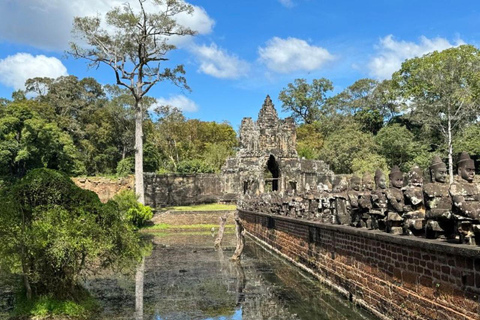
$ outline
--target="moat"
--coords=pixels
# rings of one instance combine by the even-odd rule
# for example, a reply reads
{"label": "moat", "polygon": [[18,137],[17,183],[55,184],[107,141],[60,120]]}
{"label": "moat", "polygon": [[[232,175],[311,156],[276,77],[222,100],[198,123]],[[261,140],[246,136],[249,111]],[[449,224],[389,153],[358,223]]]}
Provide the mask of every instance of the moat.
{"label": "moat", "polygon": [[[152,254],[145,258],[143,282],[143,290],[139,287],[141,276],[112,274],[100,276],[90,280],[87,284],[88,289],[101,303],[103,310],[97,319],[337,319],[376,319],[371,315],[356,307],[343,298],[323,287],[318,280],[300,270],[284,260],[265,250],[249,238],[240,262],[229,261],[234,249],[235,241],[233,233],[225,235],[222,249],[213,249],[214,237],[210,234],[163,234],[152,239],[154,243]],[[140,314],[135,312],[137,303],[137,309],[143,301]],[[140,294],[135,295],[137,278],[137,293],[143,293],[143,300]]]}

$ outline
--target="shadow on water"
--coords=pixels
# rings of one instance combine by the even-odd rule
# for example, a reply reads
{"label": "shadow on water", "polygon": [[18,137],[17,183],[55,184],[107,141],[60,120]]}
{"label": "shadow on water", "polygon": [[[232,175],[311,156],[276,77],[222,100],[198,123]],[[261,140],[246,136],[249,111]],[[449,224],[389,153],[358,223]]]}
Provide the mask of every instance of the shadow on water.
{"label": "shadow on water", "polygon": [[153,238],[154,247],[151,255],[147,257],[139,264],[134,275],[106,274],[90,279],[87,285],[92,294],[99,299],[103,307],[103,312],[96,319],[133,319],[138,320],[149,319],[253,319],[374,319],[374,317],[359,309],[321,286],[317,280],[280,258],[266,251],[251,240],[247,241],[241,262],[233,262],[229,260],[233,253],[235,244],[233,235],[225,235],[223,248],[215,250],[213,246],[214,239],[211,235],[191,234],[171,234]]}

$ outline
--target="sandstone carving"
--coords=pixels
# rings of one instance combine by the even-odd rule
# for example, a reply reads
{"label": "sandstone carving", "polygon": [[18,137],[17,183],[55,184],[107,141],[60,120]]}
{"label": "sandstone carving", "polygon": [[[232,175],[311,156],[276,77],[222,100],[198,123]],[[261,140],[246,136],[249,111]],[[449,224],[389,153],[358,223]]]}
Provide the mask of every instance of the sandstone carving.
{"label": "sandstone carving", "polygon": [[267,96],[259,112],[257,122],[249,118],[244,118],[241,123],[240,132],[240,148],[235,157],[228,159],[222,169],[223,189],[226,194],[238,195],[242,197],[246,195],[259,195],[266,192],[275,191],[284,194],[294,195],[299,192],[332,190],[333,173],[323,161],[299,159],[296,150],[296,133],[295,124],[293,118],[280,119],[269,96]]}
{"label": "sandstone carving", "polygon": [[[240,210],[256,211],[272,215],[278,214],[300,219],[312,220],[324,223],[347,225],[382,230],[401,236],[412,235],[452,242],[476,244],[480,233],[480,187],[473,182],[474,172],[474,163],[467,154],[462,154],[459,161],[458,177],[452,185],[448,184],[446,166],[438,156],[434,157],[429,168],[431,181],[423,185],[423,171],[415,165],[408,174],[408,184],[404,187],[404,174],[396,167],[392,168],[389,176],[391,185],[388,189],[385,176],[381,170],[377,170],[374,179],[367,172],[361,180],[358,176],[352,176],[347,190],[345,177],[335,176],[332,180],[333,187],[331,191],[318,190],[298,191],[294,194],[275,192],[257,195],[246,195],[239,205]],[[373,181],[375,181],[375,188],[373,191]]]}
{"label": "sandstone carving", "polygon": [[475,233],[478,233],[479,220],[480,214],[480,192],[479,185],[474,183],[475,169],[474,162],[466,152],[463,151],[458,162],[458,177],[450,187],[450,192],[453,202],[453,215],[455,223],[454,231],[459,235],[461,242],[470,243],[475,243]]}

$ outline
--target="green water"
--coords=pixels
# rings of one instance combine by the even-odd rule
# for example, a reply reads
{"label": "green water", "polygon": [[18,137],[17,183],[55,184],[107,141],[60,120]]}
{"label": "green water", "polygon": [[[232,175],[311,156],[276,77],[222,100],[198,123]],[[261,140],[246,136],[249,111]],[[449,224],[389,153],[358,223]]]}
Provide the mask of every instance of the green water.
{"label": "green water", "polygon": [[90,279],[87,285],[92,294],[100,300],[103,307],[103,313],[98,315],[98,319],[249,319],[373,319],[374,317],[321,286],[317,280],[280,258],[266,251],[251,240],[247,240],[241,263],[229,261],[234,249],[234,240],[232,235],[228,235],[223,244],[223,249],[214,250],[212,235],[184,235],[173,234],[154,238],[155,245],[151,256],[146,258],[143,267],[138,267],[136,276],[112,274]]}

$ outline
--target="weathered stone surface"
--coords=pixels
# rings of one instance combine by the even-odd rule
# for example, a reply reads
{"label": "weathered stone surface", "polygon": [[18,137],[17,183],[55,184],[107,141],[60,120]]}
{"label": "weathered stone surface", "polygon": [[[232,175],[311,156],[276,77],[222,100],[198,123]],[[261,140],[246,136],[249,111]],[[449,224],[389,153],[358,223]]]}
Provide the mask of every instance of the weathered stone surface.
{"label": "weathered stone surface", "polygon": [[154,208],[158,208],[168,206],[197,204],[202,203],[227,202],[235,200],[224,194],[222,186],[222,180],[219,174],[188,174],[184,175],[178,174],[167,174],[159,175],[151,173],[144,174],[145,196],[145,203]]}
{"label": "weathered stone surface", "polygon": [[293,194],[297,192],[331,190],[333,174],[325,163],[321,161],[299,159],[296,150],[296,137],[295,124],[293,118],[279,119],[276,111],[269,96],[267,96],[261,109],[256,122],[249,118],[243,118],[240,130],[240,148],[235,158],[228,159],[222,170],[223,185],[225,194],[246,195],[246,194],[257,195],[267,192],[274,191]]}
{"label": "weathered stone surface", "polygon": [[133,176],[129,176],[124,178],[117,178],[113,179],[104,177],[78,177],[72,178],[73,182],[78,186],[84,189],[89,190],[94,192],[98,195],[100,200],[104,203],[111,199],[119,192],[125,190],[133,190],[134,186],[134,180]]}
{"label": "weathered stone surface", "polygon": [[273,216],[261,213],[247,212],[241,210],[239,214],[245,228],[250,234],[294,262],[312,270],[320,279],[325,281],[345,294],[383,317],[395,319],[477,319],[480,306],[478,297],[480,290],[473,280],[479,277],[480,267],[476,268],[473,262],[480,254],[480,248],[476,247],[388,234],[383,232],[338,225],[326,224],[277,215]]}

